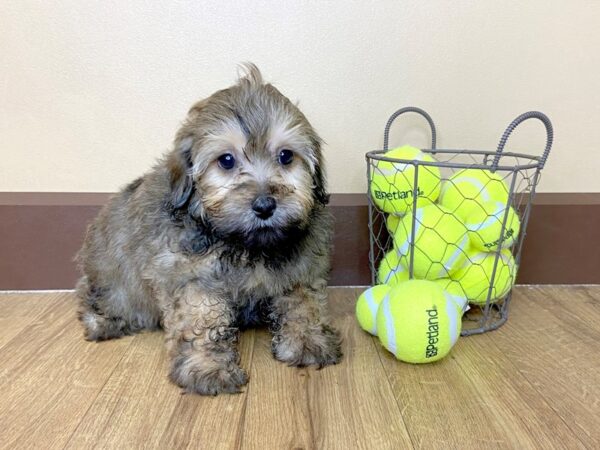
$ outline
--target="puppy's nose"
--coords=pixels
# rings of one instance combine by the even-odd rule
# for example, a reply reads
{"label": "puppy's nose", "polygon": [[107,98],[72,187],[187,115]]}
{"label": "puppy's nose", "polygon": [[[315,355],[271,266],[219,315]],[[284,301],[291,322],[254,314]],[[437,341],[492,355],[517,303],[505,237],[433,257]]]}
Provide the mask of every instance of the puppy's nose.
{"label": "puppy's nose", "polygon": [[267,219],[272,216],[274,211],[276,208],[276,201],[273,197],[261,195],[256,198],[253,203],[252,208],[257,216],[262,219]]}

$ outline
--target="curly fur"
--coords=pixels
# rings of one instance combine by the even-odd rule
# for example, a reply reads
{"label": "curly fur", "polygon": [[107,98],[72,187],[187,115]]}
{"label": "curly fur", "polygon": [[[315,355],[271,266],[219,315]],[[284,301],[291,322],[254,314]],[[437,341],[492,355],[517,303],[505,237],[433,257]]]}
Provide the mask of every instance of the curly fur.
{"label": "curly fur", "polygon": [[[171,359],[170,379],[191,393],[210,394],[239,392],[249,377],[240,367],[236,345],[240,328],[266,323],[273,334],[272,348],[275,358],[295,366],[336,364],[341,357],[339,334],[328,323],[326,311],[326,282],[329,266],[331,222],[325,206],[328,201],[318,135],[297,107],[270,84],[265,84],[256,66],[248,65],[246,74],[235,85],[195,104],[176,136],[174,147],[152,170],[128,185],[113,197],[90,226],[78,258],[83,274],[76,289],[81,302],[79,315],[87,339],[99,341],[163,326]],[[261,194],[275,198],[277,206],[272,216],[262,220],[252,209],[252,202]],[[225,171],[217,161],[226,152],[236,157],[236,167]],[[294,158],[290,165],[281,165],[276,157],[282,149],[293,150]]]}

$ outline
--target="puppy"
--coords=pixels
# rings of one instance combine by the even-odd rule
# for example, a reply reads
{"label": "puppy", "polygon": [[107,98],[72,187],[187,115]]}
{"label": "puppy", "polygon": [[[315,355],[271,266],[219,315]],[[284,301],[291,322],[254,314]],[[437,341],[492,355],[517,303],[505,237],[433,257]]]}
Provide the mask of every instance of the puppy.
{"label": "puppy", "polygon": [[159,327],[164,329],[171,362],[170,379],[189,392],[210,395],[239,392],[249,377],[240,367],[237,343],[240,329],[264,323],[272,333],[272,352],[275,358],[292,366],[316,365],[320,367],[337,363],[341,357],[339,333],[330,326],[326,312],[326,292],[332,224],[324,205],[328,202],[321,150],[321,140],[300,110],[270,84],[265,84],[257,67],[249,64],[237,84],[193,105],[176,136],[173,149],[151,171],[134,181],[114,196],[88,229],[78,260],[83,274],[76,289],[80,300],[79,316],[87,340],[100,341]]}

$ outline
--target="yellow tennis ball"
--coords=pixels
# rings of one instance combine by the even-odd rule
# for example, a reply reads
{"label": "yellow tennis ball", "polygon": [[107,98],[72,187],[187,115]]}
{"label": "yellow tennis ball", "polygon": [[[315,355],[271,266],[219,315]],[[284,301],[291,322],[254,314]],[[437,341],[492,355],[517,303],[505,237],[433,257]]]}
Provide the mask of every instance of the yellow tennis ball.
{"label": "yellow tennis ball", "polygon": [[441,287],[448,294],[450,298],[463,313],[468,309],[468,301],[464,292],[461,287],[459,283],[449,278],[440,278],[442,279],[433,280],[433,282]]}
{"label": "yellow tennis ball", "polygon": [[358,299],[356,305],[356,317],[361,328],[373,335],[377,336],[376,320],[378,308],[385,297],[390,291],[391,287],[387,285],[378,285],[368,289],[361,294]]}
{"label": "yellow tennis ball", "polygon": [[391,249],[384,257],[381,261],[378,268],[377,277],[378,283],[392,286],[401,282],[409,279],[409,275],[407,269],[401,264],[399,256],[395,249]]}
{"label": "yellow tennis ball", "polygon": [[433,204],[416,210],[414,241],[414,246],[411,246],[413,213],[409,213],[402,219],[394,235],[394,242],[397,250],[405,267],[410,268],[410,249],[414,249],[413,270],[413,275],[418,278],[431,280],[448,276],[462,265],[466,259],[466,255],[470,245],[467,230],[461,221],[448,210],[442,206]]}
{"label": "yellow tennis ball", "polygon": [[459,337],[461,329],[461,318],[462,312],[439,285],[431,281],[425,280],[410,280],[395,286],[391,289],[379,307],[377,315],[377,328],[381,344],[400,360],[411,363],[424,363],[436,361],[447,355]]}
{"label": "yellow tennis ball", "polygon": [[[415,189],[415,172],[418,171],[417,192],[417,206],[422,206],[437,201],[441,188],[439,167],[419,165],[417,170],[415,164],[374,160],[371,166],[371,176],[370,191],[374,202],[378,208],[388,213],[403,214],[413,207],[414,201],[413,197]],[[418,149],[410,146],[404,146],[389,151],[384,154],[385,157],[414,161],[435,162],[434,158]]]}
{"label": "yellow tennis ball", "polygon": [[401,216],[394,214],[389,214],[386,220],[386,227],[391,236],[392,235],[394,234],[402,218]]}
{"label": "yellow tennis ball", "polygon": [[[465,219],[465,225],[469,231],[472,246],[479,250],[488,252],[497,250],[499,246],[502,248],[508,248],[512,246],[518,237],[520,229],[520,223],[519,218],[514,209],[510,207],[507,212],[506,204],[499,202],[485,202],[472,209]],[[501,237],[502,226],[506,213],[508,214],[503,236]]]}
{"label": "yellow tennis ball", "polygon": [[492,284],[492,274],[497,253],[478,252],[469,254],[468,259],[464,266],[452,274],[450,278],[459,284],[457,286],[453,283],[450,289],[454,289],[458,290],[460,288],[470,303],[481,305],[486,303],[491,286],[491,290],[490,301],[493,303],[505,297],[513,286],[516,277],[517,269],[514,258],[509,250],[502,250],[499,255],[495,274]]}
{"label": "yellow tennis ball", "polygon": [[502,177],[499,173],[480,169],[464,169],[457,172],[442,183],[439,202],[451,211],[456,213],[460,218],[465,219],[473,209],[483,202],[495,201],[506,204],[509,196],[508,189]]}

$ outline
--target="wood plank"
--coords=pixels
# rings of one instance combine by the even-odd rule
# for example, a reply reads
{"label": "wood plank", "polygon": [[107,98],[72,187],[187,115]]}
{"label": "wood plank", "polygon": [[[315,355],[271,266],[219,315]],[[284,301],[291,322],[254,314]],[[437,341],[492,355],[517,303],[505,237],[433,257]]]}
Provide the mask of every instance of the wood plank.
{"label": "wood plank", "polygon": [[[160,440],[158,448],[176,449],[183,448],[221,449],[238,448],[243,420],[245,415],[248,386],[243,393],[232,395],[221,395],[214,397],[204,397],[196,395],[180,395],[170,417],[168,425]],[[241,366],[247,370],[252,366],[255,342],[255,330],[248,330],[242,333],[240,341],[240,348]]]}
{"label": "wood plank", "polygon": [[[169,365],[162,331],[138,335],[87,413],[69,443],[67,448],[134,448],[143,443],[144,448],[233,448],[237,435],[237,430],[244,403],[244,395],[211,398],[194,395],[182,395],[182,390],[170,382],[167,377]],[[250,364],[253,342],[253,330],[243,334],[240,344],[241,357],[244,364]]]}
{"label": "wood plank", "polygon": [[[563,420],[548,404],[540,393],[516,368],[512,363],[512,358],[506,355],[504,346],[497,345],[499,332],[472,336],[465,339],[469,344],[462,346],[460,355],[456,357],[464,373],[472,383],[472,387],[487,404],[494,420],[503,432],[504,438],[510,441],[513,448],[549,449],[554,448],[584,448],[582,443]],[[488,426],[485,422],[477,421],[476,430]],[[503,336],[515,337],[505,332]]]}
{"label": "wood plank", "polygon": [[439,362],[425,365],[412,365],[399,362],[386,350],[379,346],[381,356],[404,416],[410,435],[418,447],[434,448],[551,448],[555,437],[574,447],[582,446],[574,435],[527,380],[511,365],[510,361],[495,344],[494,335],[504,333],[500,330],[494,333],[461,338],[449,356]]}
{"label": "wood plank", "polygon": [[43,442],[44,448],[62,448],[72,433],[130,344],[132,339],[124,339],[97,344],[84,341],[82,331],[75,319],[76,302],[73,293],[59,295],[46,311],[0,350],[1,371],[0,396],[0,428],[2,432],[2,440],[0,444],[3,448],[37,448]]}
{"label": "wood plank", "polygon": [[498,422],[493,406],[488,399],[481,396],[473,387],[474,380],[466,376],[458,362],[464,355],[464,348],[469,346],[464,337],[458,342],[450,355],[441,361],[425,365],[413,365],[400,362],[377,342],[377,348],[391,384],[393,392],[400,407],[409,433],[417,448],[471,448],[475,449],[492,448],[518,448],[520,442]]}
{"label": "wood plank", "polygon": [[61,294],[57,293],[33,293],[29,294],[15,293],[0,293],[0,348],[1,348],[41,315],[45,314],[47,309],[51,308]]}
{"label": "wood plank", "polygon": [[273,359],[270,349],[270,336],[265,330],[256,330],[253,361],[250,372],[250,383],[246,393],[247,397],[244,421],[240,440],[241,448],[259,449],[272,448],[293,448],[302,449],[313,448],[312,426],[309,406],[306,400],[306,386],[309,373],[307,369],[298,369],[287,367],[283,364]]}
{"label": "wood plank", "polygon": [[590,291],[560,287],[532,287],[519,290],[507,323],[498,335],[491,335],[506,357],[531,384],[550,407],[588,448],[600,448],[600,333],[597,294],[593,297],[586,295],[576,295]]}
{"label": "wood plank", "polygon": [[244,332],[241,341],[242,365],[250,370],[251,380],[244,394],[211,398],[182,394],[166,377],[168,366],[162,332],[148,333],[98,344],[85,342],[75,316],[76,301],[73,294],[0,294],[0,448],[64,448],[139,448],[411,448],[600,448],[600,287],[543,287],[517,287],[507,324],[495,332],[461,339],[449,357],[437,363],[421,366],[400,363],[354,323],[354,302],[360,290],[330,289],[331,312],[344,337],[345,358],[341,364],[321,370],[289,368],[271,358],[269,334],[262,330]]}
{"label": "wood plank", "polygon": [[242,444],[242,448],[411,448],[411,442],[370,336],[357,327],[354,317],[354,304],[359,290],[349,289],[330,290],[330,306],[335,325],[340,329],[344,339],[343,347],[345,356],[340,364],[320,370],[290,368],[274,360],[270,351],[270,336],[265,332],[258,333],[252,370],[252,383],[248,393],[248,399]]}

